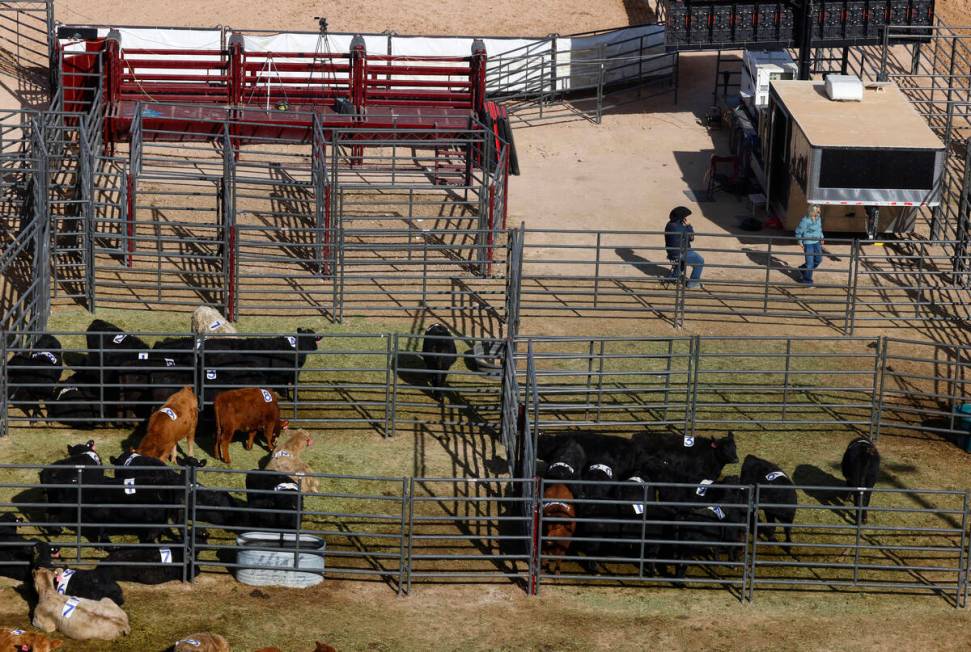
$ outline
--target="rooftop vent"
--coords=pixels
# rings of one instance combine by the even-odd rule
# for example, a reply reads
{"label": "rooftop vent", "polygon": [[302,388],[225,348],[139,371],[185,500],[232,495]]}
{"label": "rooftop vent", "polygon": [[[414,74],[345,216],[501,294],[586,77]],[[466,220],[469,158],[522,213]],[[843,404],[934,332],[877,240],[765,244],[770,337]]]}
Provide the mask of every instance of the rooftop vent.
{"label": "rooftop vent", "polygon": [[860,79],[855,75],[834,75],[827,76],[825,82],[826,92],[829,99],[835,101],[862,101],[863,97],[863,85]]}

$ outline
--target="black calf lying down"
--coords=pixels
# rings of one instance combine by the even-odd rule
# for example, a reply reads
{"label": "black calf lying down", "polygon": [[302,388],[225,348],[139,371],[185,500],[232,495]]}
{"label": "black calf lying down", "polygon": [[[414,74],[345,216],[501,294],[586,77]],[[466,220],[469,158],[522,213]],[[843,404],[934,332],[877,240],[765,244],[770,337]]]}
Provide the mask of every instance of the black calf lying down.
{"label": "black calf lying down", "polygon": [[[125,548],[112,551],[102,562],[104,570],[116,581],[126,581],[152,585],[173,581],[180,581],[197,576],[200,572],[198,566],[194,566],[190,577],[186,568],[185,550],[180,546],[167,547],[163,546],[156,547]],[[202,529],[196,529],[194,533],[195,542],[205,544],[208,540],[208,533]],[[113,565],[118,563],[133,564],[139,565]]]}
{"label": "black calf lying down", "polygon": [[[94,600],[99,600],[106,597],[113,601],[120,606],[124,603],[122,589],[112,577],[110,569],[100,566],[90,570],[77,570],[62,568],[58,568],[55,575],[57,592],[65,595]],[[53,568],[52,558],[56,553],[59,557],[59,550],[53,548],[45,542],[37,542],[36,547],[36,553],[35,566],[45,568]]]}
{"label": "black calf lying down", "polygon": [[33,546],[36,542],[28,540],[19,535],[16,528],[23,521],[11,512],[0,513],[0,576],[8,577],[23,582],[29,581],[31,577],[31,565],[33,557]]}
{"label": "black calf lying down", "polygon": [[39,337],[31,350],[15,354],[6,362],[8,370],[8,397],[13,405],[21,408],[27,415],[35,418],[40,416],[40,402],[48,403],[54,395],[55,388],[63,370],[63,360],[61,356],[61,344],[53,335],[45,334]]}
{"label": "black calf lying down", "polygon": [[[196,490],[190,496],[190,514],[193,520],[230,528],[244,528],[248,521],[248,514],[246,510],[246,503],[238,499],[227,490],[210,488],[196,481]],[[205,466],[206,460],[201,461],[189,456],[176,458],[179,466],[201,468]],[[193,498],[196,502],[192,503]]]}
{"label": "black calf lying down", "polygon": [[[747,455],[743,463],[740,483],[746,485],[761,485],[759,492],[759,503],[773,505],[762,509],[766,523],[778,523],[784,527],[786,543],[792,543],[791,532],[798,505],[798,498],[792,482],[779,466],[753,455]],[[774,527],[761,527],[769,540],[774,540]]]}
{"label": "black calf lying down", "polygon": [[[274,530],[296,530],[299,524],[297,511],[301,503],[301,495],[299,486],[289,475],[275,472],[265,472],[255,473],[251,472],[246,474],[247,504],[250,509],[247,520],[250,527]],[[256,510],[273,510],[271,511],[254,511]]]}
{"label": "black calf lying down", "polygon": [[[45,402],[47,414],[46,420],[50,423],[60,423],[75,429],[82,429],[86,430],[95,428],[100,424],[99,420],[100,416],[99,405],[100,401],[99,390],[95,385],[100,381],[86,373],[78,372],[55,386],[55,390],[51,398]],[[109,397],[105,396],[106,402]]]}

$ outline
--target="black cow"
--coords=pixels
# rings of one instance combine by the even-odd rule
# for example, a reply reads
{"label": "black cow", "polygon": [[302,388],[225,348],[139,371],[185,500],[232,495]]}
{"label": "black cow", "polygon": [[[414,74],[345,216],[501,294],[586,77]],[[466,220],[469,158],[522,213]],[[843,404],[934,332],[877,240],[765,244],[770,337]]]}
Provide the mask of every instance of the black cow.
{"label": "black cow", "polygon": [[[105,477],[101,459],[95,449],[95,442],[91,440],[83,444],[68,446],[68,457],[53,463],[39,472],[39,478],[46,496],[46,519],[53,524],[43,527],[50,533],[57,534],[63,531],[64,526],[57,523],[71,523],[77,521],[77,506],[92,500],[96,500]],[[78,487],[79,477],[82,486]],[[79,472],[78,467],[83,467]]]}
{"label": "black cow", "polygon": [[[154,585],[196,577],[200,572],[198,565],[194,565],[191,575],[186,571],[186,559],[184,546],[179,545],[171,547],[152,547],[122,548],[112,551],[100,564],[115,581],[126,581]],[[196,543],[205,544],[208,540],[208,533],[203,528],[196,528],[193,532]],[[198,550],[194,556],[198,560]]]}
{"label": "black cow", "polygon": [[445,385],[448,372],[457,359],[457,349],[452,334],[446,326],[438,323],[432,325],[425,331],[422,342],[422,360],[426,368],[431,372],[429,376],[429,384],[434,388],[432,395],[437,401],[442,401],[444,397],[442,389]]}
{"label": "black cow", "polygon": [[99,379],[90,375],[86,372],[78,372],[56,385],[53,397],[46,402],[47,418],[48,423],[60,423],[75,429],[89,430],[95,428],[100,424],[101,412],[99,407],[102,397]]}
{"label": "black cow", "polygon": [[17,531],[18,526],[22,523],[21,519],[11,512],[0,513],[0,576],[7,577],[23,582],[29,581],[31,577],[31,567],[33,556],[33,546],[36,542],[23,538]]}
{"label": "black cow", "polygon": [[869,438],[861,437],[850,442],[842,458],[841,467],[847,486],[850,490],[846,496],[851,496],[857,509],[856,523],[867,523],[868,513],[872,491],[857,491],[858,488],[872,489],[875,485],[880,471],[880,455],[876,446]]}
{"label": "black cow", "polygon": [[[583,471],[586,467],[587,456],[582,446],[572,437],[565,436],[558,438],[562,440],[560,444],[548,457],[544,477],[549,480],[570,481],[579,480]],[[571,491],[576,492],[576,488],[571,487]]]}
{"label": "black cow", "polygon": [[249,509],[248,520],[249,527],[272,530],[294,530],[298,528],[300,520],[298,514],[301,505],[302,497],[298,484],[288,475],[275,472],[251,472],[246,474],[247,505]]}
{"label": "black cow", "polygon": [[7,362],[8,383],[7,390],[11,404],[22,409],[28,416],[35,418],[40,416],[40,402],[46,403],[54,397],[57,383],[61,376],[64,368],[60,342],[53,335],[43,334],[38,339],[30,351],[15,354]]}
{"label": "black cow", "polygon": [[[197,490],[189,497],[190,514],[194,521],[201,522],[222,526],[231,529],[237,529],[246,527],[248,517],[245,503],[234,496],[228,490],[208,488],[198,481],[194,483]],[[180,466],[200,468],[206,466],[206,460],[200,461],[195,458],[187,456],[177,458],[177,462]]]}
{"label": "black cow", "polygon": [[[106,597],[120,606],[124,603],[123,593],[121,588],[112,576],[111,569],[104,567],[98,566],[93,569],[87,570],[77,570],[65,568],[60,568],[55,578],[57,592],[65,595],[94,600],[99,600]],[[59,550],[51,547],[47,542],[37,542],[35,546],[36,555],[34,563],[35,567],[54,568],[52,558],[54,554],[59,554]]]}
{"label": "black cow", "polygon": [[[675,516],[675,524],[672,530],[673,540],[671,558],[677,560],[691,559],[709,555],[716,559],[727,551],[731,560],[736,562],[746,539],[747,493],[742,489],[727,488],[721,485],[738,484],[738,477],[731,476],[709,487],[706,497],[711,503],[705,506],[678,510]],[[686,564],[682,561],[677,563],[675,577],[681,580],[686,574]]]}
{"label": "black cow", "polygon": [[[773,505],[769,507],[762,507],[766,523],[779,523],[784,529],[786,542],[792,544],[791,531],[798,506],[798,498],[792,482],[779,466],[753,455],[747,455],[743,462],[740,483],[747,485],[762,485],[759,489],[759,502]],[[769,540],[774,540],[774,526],[762,528]]]}
{"label": "black cow", "polygon": [[679,482],[696,483],[703,479],[717,479],[726,465],[738,462],[737,450],[733,433],[729,432],[726,437],[719,439],[703,437],[692,437],[663,433],[643,433],[635,436],[634,441],[639,450],[637,456],[642,466],[641,470],[651,477],[661,482]]}
{"label": "black cow", "polygon": [[[137,358],[137,352],[148,351],[151,347],[143,340],[104,320],[95,319],[86,330],[86,342],[88,351],[85,365],[94,369],[108,368],[122,366],[129,361]],[[105,382],[109,383],[109,376],[113,380],[116,376],[112,371],[106,370]]]}

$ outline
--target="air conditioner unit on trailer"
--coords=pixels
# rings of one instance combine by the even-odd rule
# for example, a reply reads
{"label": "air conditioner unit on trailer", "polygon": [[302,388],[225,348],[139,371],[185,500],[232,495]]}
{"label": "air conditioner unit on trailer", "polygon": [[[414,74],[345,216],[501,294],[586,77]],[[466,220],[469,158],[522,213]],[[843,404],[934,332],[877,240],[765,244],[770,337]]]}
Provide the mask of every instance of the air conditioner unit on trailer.
{"label": "air conditioner unit on trailer", "polygon": [[796,79],[798,75],[798,68],[788,52],[781,50],[762,51],[758,50],[745,50],[743,58],[741,88],[740,93],[742,98],[752,111],[768,106],[770,82],[774,80],[789,80]]}

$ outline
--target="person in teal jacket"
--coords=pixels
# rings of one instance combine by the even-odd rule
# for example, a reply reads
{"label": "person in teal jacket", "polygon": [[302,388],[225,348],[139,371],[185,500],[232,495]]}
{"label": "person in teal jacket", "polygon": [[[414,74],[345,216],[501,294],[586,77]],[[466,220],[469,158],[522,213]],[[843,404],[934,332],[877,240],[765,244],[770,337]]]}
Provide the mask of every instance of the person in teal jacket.
{"label": "person in teal jacket", "polygon": [[819,206],[810,204],[807,214],[802,218],[795,231],[795,236],[803,247],[805,255],[805,264],[799,267],[802,271],[801,283],[808,285],[813,285],[813,272],[822,263],[822,247],[824,243],[824,238]]}

